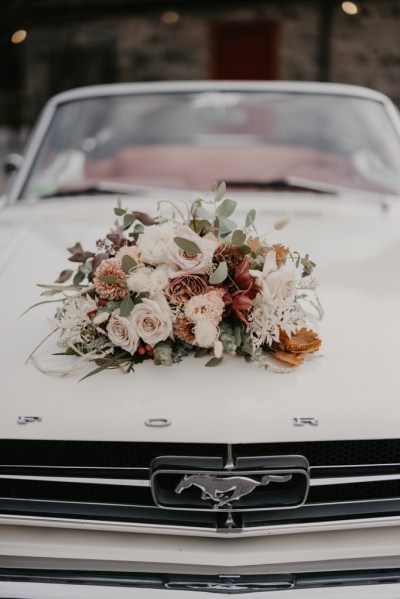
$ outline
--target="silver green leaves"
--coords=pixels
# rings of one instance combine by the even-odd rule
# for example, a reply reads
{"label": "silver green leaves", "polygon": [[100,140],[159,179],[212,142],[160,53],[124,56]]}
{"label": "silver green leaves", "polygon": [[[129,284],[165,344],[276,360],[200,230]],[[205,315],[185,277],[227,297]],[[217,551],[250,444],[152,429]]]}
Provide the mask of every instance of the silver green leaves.
{"label": "silver green leaves", "polygon": [[174,241],[177,246],[184,251],[190,254],[199,254],[202,252],[201,251],[195,242],[192,241],[181,237],[174,237]]}
{"label": "silver green leaves", "polygon": [[228,274],[228,270],[227,265],[225,261],[219,263],[218,267],[216,269],[211,275],[209,279],[209,282],[214,285],[221,283],[226,279]]}

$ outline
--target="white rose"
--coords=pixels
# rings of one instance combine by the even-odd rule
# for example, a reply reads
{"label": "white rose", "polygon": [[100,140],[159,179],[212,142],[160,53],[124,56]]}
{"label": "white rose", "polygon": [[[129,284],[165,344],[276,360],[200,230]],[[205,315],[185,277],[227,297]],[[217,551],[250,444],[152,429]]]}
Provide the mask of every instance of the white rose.
{"label": "white rose", "polygon": [[143,262],[151,265],[156,266],[164,262],[166,249],[170,242],[174,236],[175,224],[170,222],[169,222],[158,225],[153,225],[146,227],[144,232],[140,234],[137,243]]}
{"label": "white rose", "polygon": [[193,329],[193,332],[195,336],[195,343],[200,347],[208,348],[213,346],[216,341],[218,337],[219,331],[218,327],[212,322],[204,319],[197,321]]}
{"label": "white rose", "polygon": [[148,267],[144,267],[136,270],[128,276],[127,283],[128,288],[132,291],[136,293],[143,293],[148,291],[150,286],[150,278],[152,273],[152,269]]}
{"label": "white rose", "polygon": [[155,292],[162,290],[166,287],[169,277],[163,264],[152,271],[150,277],[150,286],[149,284],[150,291]]}
{"label": "white rose", "polygon": [[218,246],[218,242],[215,237],[201,237],[194,232],[190,227],[183,225],[176,229],[174,236],[183,238],[192,241],[198,246],[200,253],[194,254],[188,253],[181,249],[173,240],[169,243],[166,254],[166,261],[169,266],[168,273],[170,278],[175,278],[179,276],[191,274],[204,274],[208,265],[210,264],[215,251]]}
{"label": "white rose", "polygon": [[109,321],[107,325],[107,331],[110,341],[115,345],[125,350],[131,354],[134,354],[138,346],[139,339],[135,329],[129,319],[120,316],[119,309],[115,309],[112,313]]}
{"label": "white rose", "polygon": [[145,298],[142,302],[136,305],[132,311],[129,317],[131,323],[140,338],[146,343],[153,346],[172,335],[172,322],[169,308],[167,302],[161,304],[157,301],[153,299]]}
{"label": "white rose", "polygon": [[263,279],[263,292],[267,300],[270,299],[286,306],[293,304],[296,294],[297,279],[294,264],[290,265],[286,265],[277,270],[270,273]]}

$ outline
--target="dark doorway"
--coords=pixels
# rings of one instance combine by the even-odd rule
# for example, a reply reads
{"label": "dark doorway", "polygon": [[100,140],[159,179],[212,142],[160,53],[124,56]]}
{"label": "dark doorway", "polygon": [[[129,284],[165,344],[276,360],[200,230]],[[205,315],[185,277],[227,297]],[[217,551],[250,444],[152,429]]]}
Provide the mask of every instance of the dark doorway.
{"label": "dark doorway", "polygon": [[211,35],[211,68],[210,76],[215,79],[257,80],[274,79],[280,79],[280,62],[279,58],[280,44],[280,28],[279,24],[267,22],[251,22],[239,23],[220,23],[212,26]]}

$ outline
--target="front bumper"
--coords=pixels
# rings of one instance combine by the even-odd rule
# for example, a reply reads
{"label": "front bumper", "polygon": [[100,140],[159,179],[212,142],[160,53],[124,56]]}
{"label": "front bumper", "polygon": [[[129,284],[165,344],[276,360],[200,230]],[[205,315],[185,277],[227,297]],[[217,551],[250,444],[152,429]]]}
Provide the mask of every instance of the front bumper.
{"label": "front bumper", "polygon": [[246,597],[254,593],[261,599],[379,599],[400,597],[400,569],[314,573],[306,573],[294,575],[282,575],[276,574],[252,576],[210,576],[127,574],[107,572],[21,570],[0,568],[0,598],[15,599],[136,599],[197,599],[206,598],[211,599],[212,595]]}
{"label": "front bumper", "polygon": [[204,573],[221,575],[282,573],[398,567],[400,563],[400,530],[398,526],[389,527],[282,535],[245,538],[213,538],[139,534],[105,531],[66,529],[47,527],[3,525],[0,529],[0,567],[78,570],[84,569],[97,571],[189,573],[193,574]]}

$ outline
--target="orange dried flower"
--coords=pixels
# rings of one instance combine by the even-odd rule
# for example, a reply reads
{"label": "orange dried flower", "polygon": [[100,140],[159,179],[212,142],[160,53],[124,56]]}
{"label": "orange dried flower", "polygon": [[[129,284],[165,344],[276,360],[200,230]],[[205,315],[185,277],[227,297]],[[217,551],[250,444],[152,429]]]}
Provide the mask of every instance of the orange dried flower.
{"label": "orange dried flower", "polygon": [[279,350],[277,350],[273,352],[274,357],[283,362],[288,366],[291,367],[295,367],[304,363],[304,358],[296,354]]}
{"label": "orange dried flower", "polygon": [[276,263],[278,268],[284,263],[285,259],[289,253],[289,248],[286,247],[281,244],[274,244],[272,247],[276,254]]}
{"label": "orange dried flower", "polygon": [[290,338],[283,330],[280,334],[280,340],[277,347],[281,350],[296,353],[312,353],[317,351],[321,345],[321,341],[315,331],[303,328],[293,333]]}

